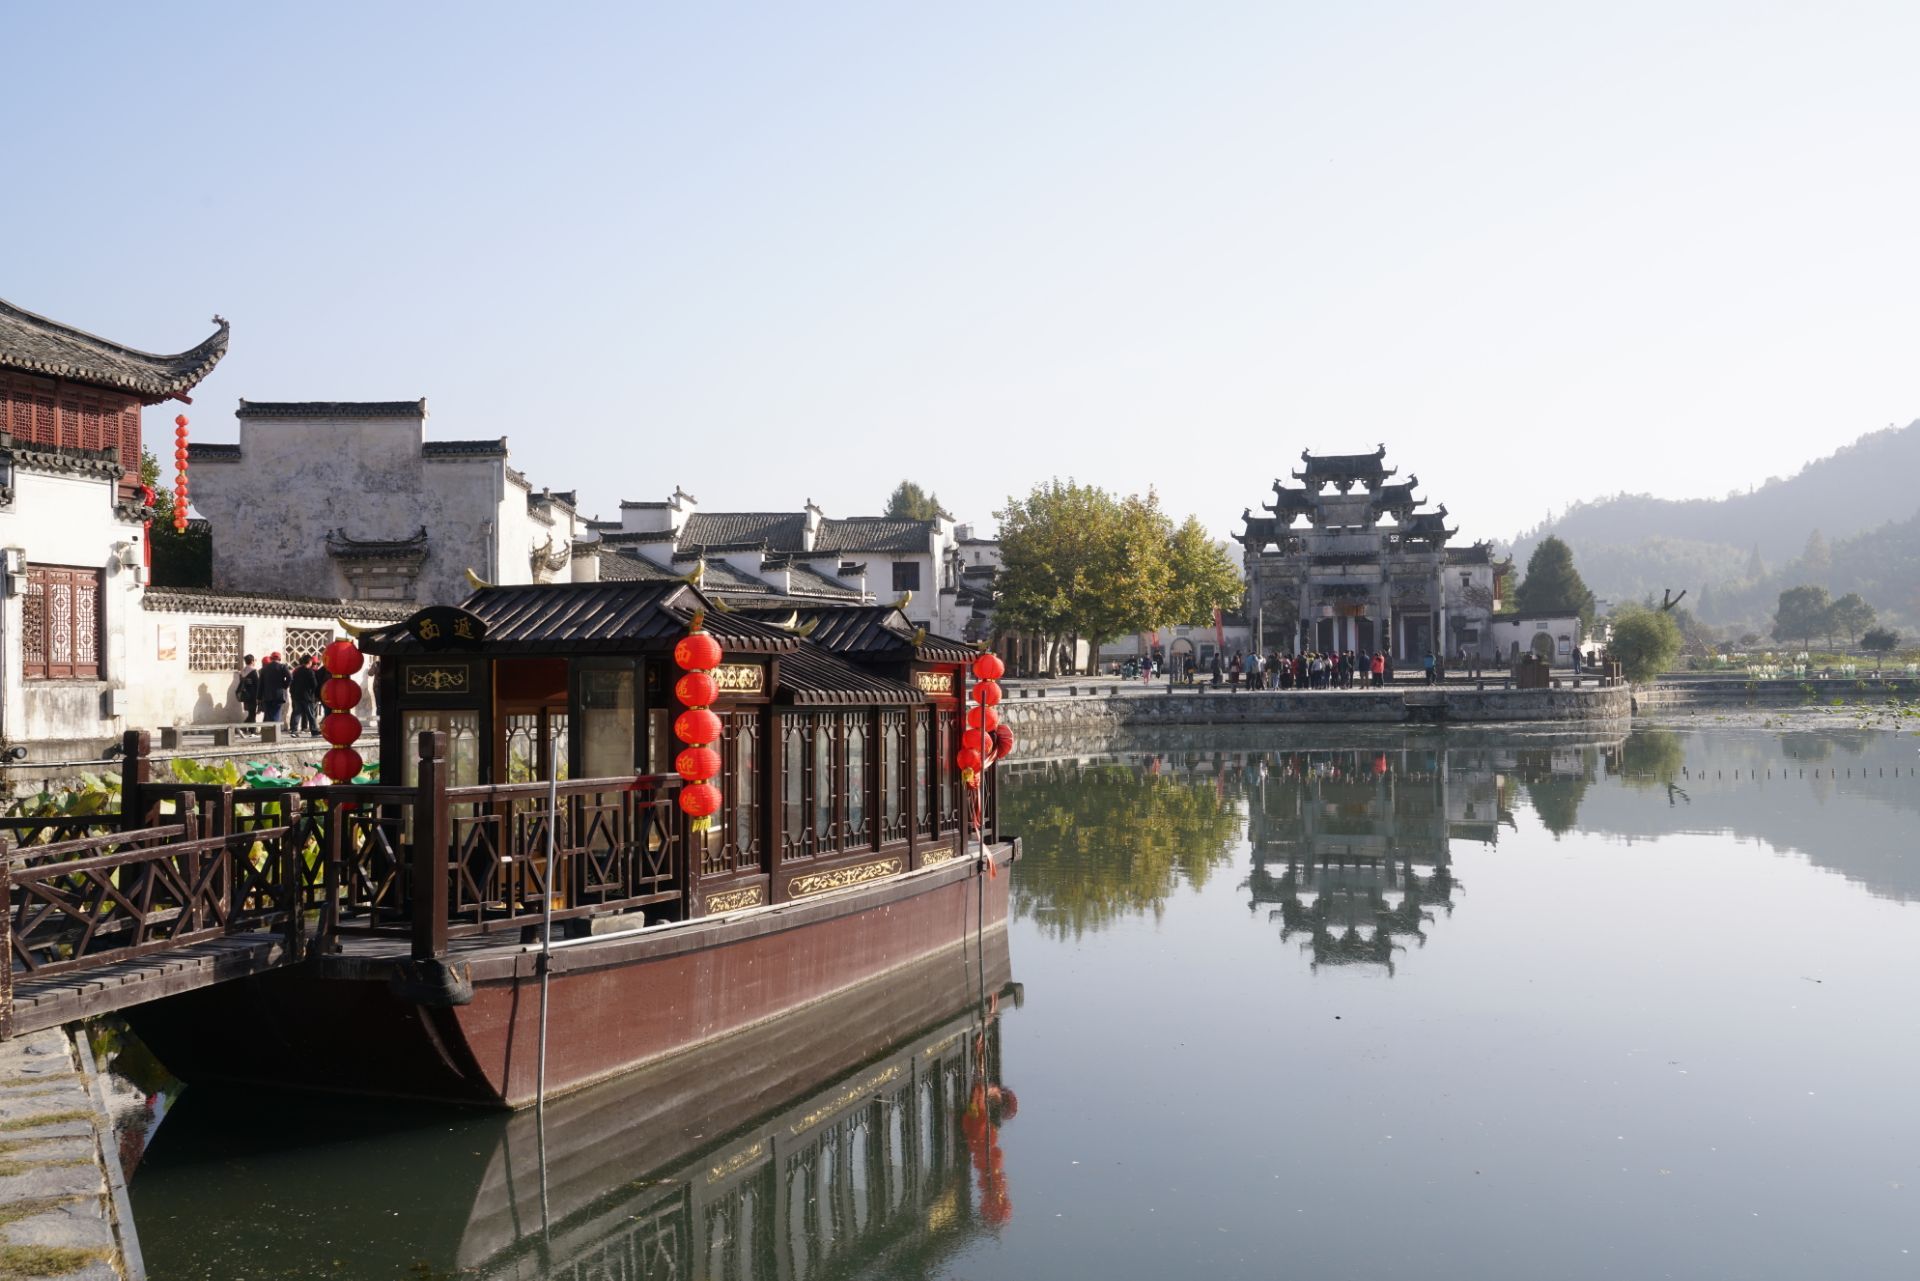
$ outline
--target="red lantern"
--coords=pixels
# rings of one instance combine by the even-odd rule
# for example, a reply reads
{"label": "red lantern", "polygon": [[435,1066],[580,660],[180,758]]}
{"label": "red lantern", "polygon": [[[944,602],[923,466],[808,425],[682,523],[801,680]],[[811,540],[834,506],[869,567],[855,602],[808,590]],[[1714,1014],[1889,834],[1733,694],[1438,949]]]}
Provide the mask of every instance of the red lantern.
{"label": "red lantern", "polygon": [[1014,734],[1008,725],[1001,724],[993,732],[996,759],[1008,757],[1012,754],[1015,743]]}
{"label": "red lantern", "polygon": [[687,707],[704,707],[714,702],[718,694],[717,682],[704,671],[690,671],[679,678],[674,688],[676,698]]}
{"label": "red lantern", "polygon": [[185,433],[189,420],[185,414],[176,415],[175,421],[177,429],[181,434]]}
{"label": "red lantern", "polygon": [[1001,691],[998,685],[991,681],[983,681],[975,686],[971,693],[973,701],[983,706],[991,706],[1000,702],[1002,697]]}
{"label": "red lantern", "polygon": [[719,810],[722,802],[721,790],[711,783],[701,782],[683,786],[679,796],[679,803],[683,812],[696,820],[708,818]]}
{"label": "red lantern", "polygon": [[716,714],[703,708],[694,708],[681,713],[674,723],[674,733],[682,741],[689,744],[700,745],[718,741],[721,735],[721,722]]}
{"label": "red lantern", "polygon": [[973,771],[981,768],[983,761],[981,752],[972,747],[964,747],[957,753],[956,764],[963,770]]}
{"label": "red lantern", "polygon": [[1005,667],[1003,661],[992,653],[983,653],[974,660],[971,668],[973,676],[984,681],[997,680],[1005,674]]}
{"label": "red lantern", "polygon": [[966,712],[966,723],[969,727],[991,731],[1001,722],[998,714],[990,707],[973,707]]}
{"label": "red lantern", "polygon": [[321,719],[321,734],[324,740],[338,747],[346,747],[356,742],[362,731],[362,723],[348,711],[333,711]]}
{"label": "red lantern", "polygon": [[346,677],[358,673],[364,665],[364,656],[353,641],[346,639],[337,639],[328,644],[323,651],[323,664],[330,674],[337,677]]}
{"label": "red lantern", "polygon": [[717,752],[708,747],[687,747],[676,756],[675,768],[681,778],[691,783],[703,782],[717,776],[721,771],[721,758]]}
{"label": "red lantern", "polygon": [[321,769],[326,776],[338,783],[348,783],[358,776],[364,763],[358,752],[349,747],[335,747],[327,752],[322,760]]}
{"label": "red lantern", "polygon": [[681,668],[689,670],[710,670],[719,666],[722,658],[721,646],[706,632],[694,632],[682,638],[676,645],[674,652],[675,661]]}
{"label": "red lantern", "polygon": [[983,756],[990,750],[992,743],[992,738],[987,732],[977,729],[969,729],[962,735],[962,743],[964,747],[979,753]]}
{"label": "red lantern", "polygon": [[320,697],[323,706],[334,712],[349,712],[361,701],[362,691],[359,685],[351,680],[341,677],[332,677],[323,684]]}

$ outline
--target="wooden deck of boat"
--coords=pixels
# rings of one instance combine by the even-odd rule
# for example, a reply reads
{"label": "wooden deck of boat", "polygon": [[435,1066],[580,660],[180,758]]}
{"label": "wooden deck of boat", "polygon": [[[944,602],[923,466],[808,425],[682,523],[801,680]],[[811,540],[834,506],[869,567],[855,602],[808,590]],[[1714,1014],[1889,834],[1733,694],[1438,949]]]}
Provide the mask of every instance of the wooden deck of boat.
{"label": "wooden deck of boat", "polygon": [[285,940],[279,933],[253,933],[204,940],[91,969],[39,977],[16,975],[13,991],[13,1035],[19,1035],[118,1010],[276,968],[286,960]]}

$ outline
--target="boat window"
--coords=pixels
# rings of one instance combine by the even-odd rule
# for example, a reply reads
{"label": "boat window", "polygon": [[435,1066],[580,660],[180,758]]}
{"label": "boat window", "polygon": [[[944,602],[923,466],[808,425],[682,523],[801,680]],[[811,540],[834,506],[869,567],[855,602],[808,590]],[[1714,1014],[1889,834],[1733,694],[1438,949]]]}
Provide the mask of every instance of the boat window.
{"label": "boat window", "polygon": [[670,773],[673,748],[669,710],[663,707],[651,709],[648,714],[648,773],[659,775]]}
{"label": "boat window", "polygon": [[479,781],[478,711],[469,709],[437,709],[433,710],[411,710],[404,713],[403,749],[401,767],[401,784],[411,788],[418,784],[417,751],[418,734],[425,731],[436,730],[447,734],[448,785],[455,787],[478,785]]}
{"label": "boat window", "polygon": [[580,705],[582,720],[583,777],[604,778],[629,775],[634,772],[634,747],[636,708],[635,672],[630,667],[623,669],[585,669],[580,672]]}
{"label": "boat window", "polygon": [[871,839],[867,829],[867,804],[869,781],[867,770],[868,716],[862,713],[848,713],[843,720],[846,743],[845,791],[846,795],[846,843],[850,848],[871,845]]}
{"label": "boat window", "polygon": [[816,851],[835,848],[833,821],[834,795],[833,746],[831,729],[834,722],[829,715],[816,718],[813,728],[813,748],[812,797],[814,808],[814,833]]}
{"label": "boat window", "polygon": [[734,872],[759,867],[758,782],[759,711],[749,709],[730,712],[726,716],[727,747],[724,784],[731,815],[728,843]]}
{"label": "boat window", "polygon": [[882,843],[904,839],[905,833],[903,828],[908,784],[906,741],[907,714],[902,711],[886,711],[881,716],[882,733],[881,750],[883,754],[882,773]]}
{"label": "boat window", "polygon": [[788,857],[800,854],[807,847],[808,825],[806,775],[810,748],[807,739],[807,719],[800,714],[786,713],[780,719],[782,735],[782,795],[783,799],[782,830]]}

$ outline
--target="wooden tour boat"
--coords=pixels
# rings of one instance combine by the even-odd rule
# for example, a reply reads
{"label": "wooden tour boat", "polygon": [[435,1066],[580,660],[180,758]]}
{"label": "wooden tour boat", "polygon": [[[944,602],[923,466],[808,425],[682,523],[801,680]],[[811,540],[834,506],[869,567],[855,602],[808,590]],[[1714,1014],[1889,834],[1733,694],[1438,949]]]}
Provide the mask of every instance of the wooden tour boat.
{"label": "wooden tour boat", "polygon": [[[914,628],[897,609],[870,605],[768,615],[720,610],[689,581],[482,587],[459,609],[435,608],[358,640],[378,661],[381,783],[266,791],[158,783],[133,742],[118,832],[16,851],[9,874],[15,998],[46,976],[104,959],[134,966],[148,953],[220,935],[241,975],[126,1007],[135,1028],[179,1076],[518,1107],[764,1024],[1005,928],[1013,842],[995,832],[995,771],[969,774],[958,765],[977,651]],[[719,807],[707,825],[691,822],[675,802],[676,646],[700,620],[718,645]],[[91,910],[70,869],[113,884]]]}

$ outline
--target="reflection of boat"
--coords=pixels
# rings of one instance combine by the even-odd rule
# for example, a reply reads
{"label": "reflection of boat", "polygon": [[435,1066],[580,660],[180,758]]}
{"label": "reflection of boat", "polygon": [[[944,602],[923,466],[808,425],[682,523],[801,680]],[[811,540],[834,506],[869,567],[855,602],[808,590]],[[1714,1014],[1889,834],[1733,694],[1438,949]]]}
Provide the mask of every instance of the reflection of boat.
{"label": "reflection of boat", "polygon": [[[133,1196],[155,1270],[188,1275],[250,1246],[231,1234],[258,1234],[263,1258],[326,1261],[327,1275],[397,1275],[407,1266],[485,1278],[572,1276],[818,1276],[896,1253],[939,1257],[1008,1211],[995,1131],[1013,1113],[1011,1092],[1001,1095],[997,996],[1008,989],[1006,934],[991,931],[962,960],[952,954],[901,973],[877,1002],[870,992],[820,1003],[797,1028],[791,1018],[514,1115],[398,1109],[369,1121],[368,1104],[301,1100],[314,1139],[292,1147],[260,1124],[260,1099],[226,1092],[190,1092],[157,1140]],[[237,1223],[204,1233],[205,1206],[260,1206]],[[341,1223],[366,1236],[349,1244],[331,1236]],[[310,1212],[274,1216],[279,1203]]]}

